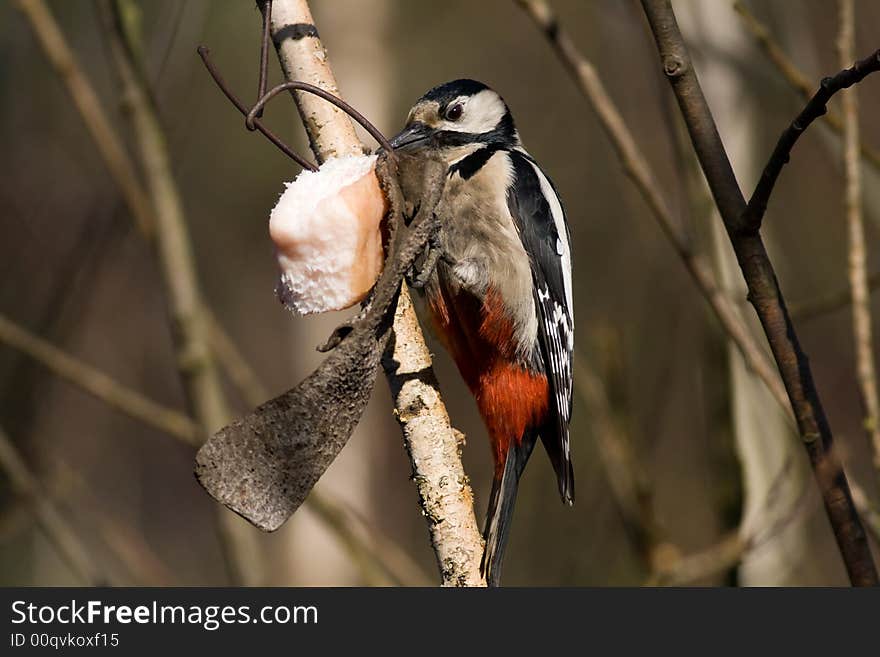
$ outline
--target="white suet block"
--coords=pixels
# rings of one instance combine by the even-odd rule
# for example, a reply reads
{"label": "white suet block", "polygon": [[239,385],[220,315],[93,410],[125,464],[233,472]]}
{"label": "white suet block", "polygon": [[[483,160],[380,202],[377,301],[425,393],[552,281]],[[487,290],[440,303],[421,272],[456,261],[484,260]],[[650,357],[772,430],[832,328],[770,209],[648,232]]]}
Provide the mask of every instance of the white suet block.
{"label": "white suet block", "polygon": [[317,172],[303,171],[293,182],[289,183],[271,213],[269,227],[271,237],[275,245],[281,276],[276,290],[280,300],[290,309],[300,314],[311,314],[347,308],[363,300],[381,273],[384,259],[382,245],[381,222],[386,210],[386,202],[375,173],[376,156],[360,155],[328,159]]}

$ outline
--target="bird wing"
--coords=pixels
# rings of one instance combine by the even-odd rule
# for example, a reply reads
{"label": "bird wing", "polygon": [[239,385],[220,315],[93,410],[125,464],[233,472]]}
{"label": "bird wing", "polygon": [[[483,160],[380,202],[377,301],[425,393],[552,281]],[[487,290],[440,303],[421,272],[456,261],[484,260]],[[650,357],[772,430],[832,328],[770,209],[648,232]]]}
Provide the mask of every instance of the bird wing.
{"label": "bird wing", "polygon": [[509,154],[513,171],[513,181],[507,193],[508,207],[524,248],[530,259],[534,285],[533,291],[538,321],[538,340],[550,386],[552,414],[556,420],[543,431],[541,436],[556,471],[563,501],[573,502],[573,476],[570,453],[569,423],[571,418],[573,381],[572,362],[574,335],[571,266],[570,237],[563,208],[553,185],[534,160],[522,150],[511,150]]}

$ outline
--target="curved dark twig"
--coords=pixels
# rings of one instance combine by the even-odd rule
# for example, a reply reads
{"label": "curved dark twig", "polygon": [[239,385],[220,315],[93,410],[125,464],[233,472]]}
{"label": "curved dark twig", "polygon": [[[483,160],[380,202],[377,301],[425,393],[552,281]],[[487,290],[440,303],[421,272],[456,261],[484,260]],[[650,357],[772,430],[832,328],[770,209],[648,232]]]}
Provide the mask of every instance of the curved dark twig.
{"label": "curved dark twig", "polygon": [[[197,51],[215,82],[220,89],[229,100],[243,115],[248,116],[248,109],[231,90],[210,59],[210,50],[204,46],[199,46]],[[261,122],[255,118],[252,125],[283,152],[305,169],[312,171],[317,171],[318,167],[298,154]]]}
{"label": "curved dark twig", "polygon": [[380,145],[393,158],[393,148],[381,131],[350,105],[341,99],[321,88],[305,82],[297,81],[288,81],[277,86],[270,90],[260,98],[247,115],[246,120],[246,125],[249,130],[257,129],[256,123],[257,117],[268,102],[277,95],[287,90],[296,90],[311,93],[329,102],[342,110],[361,125]]}
{"label": "curved dark twig", "polygon": [[764,169],[754,192],[748,202],[744,215],[739,223],[741,229],[754,232],[760,229],[769,199],[782,168],[789,160],[792,149],[799,138],[814,120],[826,114],[828,101],[838,92],[859,82],[872,73],[880,71],[880,49],[864,59],[856,62],[849,68],[843,70],[832,77],[823,78],[818,89],[795,119],[780,137],[773,152]]}
{"label": "curved dark twig", "polygon": [[[670,0],[641,0],[666,75],[678,102],[695,150],[719,211],[749,290],[749,298],[760,320],[787,392],[803,443],[807,451],[840,552],[852,584],[859,586],[877,586],[878,575],[864,529],[855,506],[844,469],[835,449],[833,435],[813,379],[808,360],[801,347],[770,260],[760,234],[760,222],[749,224],[747,204],[735,176],[677,23]],[[776,175],[787,158],[789,149],[784,136],[773,155],[780,157]],[[831,91],[831,83],[823,83],[822,90]]]}

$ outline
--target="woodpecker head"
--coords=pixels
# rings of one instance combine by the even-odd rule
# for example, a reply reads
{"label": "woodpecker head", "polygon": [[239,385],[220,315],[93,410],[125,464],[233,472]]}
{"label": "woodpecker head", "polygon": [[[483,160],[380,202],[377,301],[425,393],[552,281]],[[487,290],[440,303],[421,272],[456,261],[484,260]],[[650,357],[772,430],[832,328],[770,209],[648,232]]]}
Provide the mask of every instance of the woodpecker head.
{"label": "woodpecker head", "polygon": [[505,148],[512,148],[521,144],[511,114],[501,96],[481,82],[467,79],[460,79],[437,86],[420,98],[410,112],[404,129],[390,141],[394,149],[416,157],[423,155],[439,158],[450,163],[481,147],[489,145]]}

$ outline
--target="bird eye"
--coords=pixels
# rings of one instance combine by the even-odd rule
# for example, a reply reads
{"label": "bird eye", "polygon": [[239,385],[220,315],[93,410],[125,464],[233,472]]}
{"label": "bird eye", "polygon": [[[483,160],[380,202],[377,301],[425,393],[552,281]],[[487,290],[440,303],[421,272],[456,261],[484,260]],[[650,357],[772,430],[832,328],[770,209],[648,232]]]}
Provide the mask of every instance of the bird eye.
{"label": "bird eye", "polygon": [[451,121],[456,121],[460,119],[463,113],[463,107],[460,103],[452,106],[446,112],[446,118]]}

